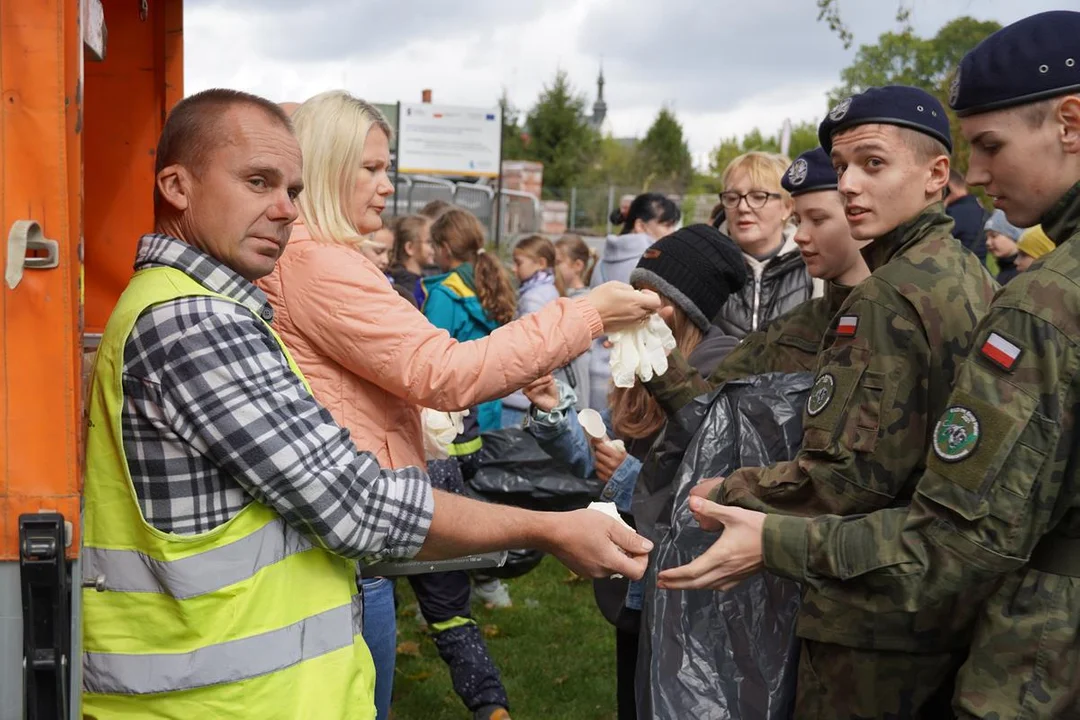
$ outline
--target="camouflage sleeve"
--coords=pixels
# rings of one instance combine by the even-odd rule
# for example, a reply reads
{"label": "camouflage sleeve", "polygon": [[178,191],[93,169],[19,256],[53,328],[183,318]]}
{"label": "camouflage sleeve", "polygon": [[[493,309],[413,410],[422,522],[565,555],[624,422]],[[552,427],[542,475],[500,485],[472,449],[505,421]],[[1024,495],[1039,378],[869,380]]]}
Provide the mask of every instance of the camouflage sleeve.
{"label": "camouflage sleeve", "polygon": [[710,392],[713,388],[689,363],[677,348],[668,356],[669,366],[665,374],[643,383],[647,390],[657,401],[666,414],[672,416],[700,395]]}
{"label": "camouflage sleeve", "polygon": [[889,505],[922,473],[928,433],[927,392],[930,352],[926,336],[909,306],[888,285],[869,279],[867,291],[852,299],[837,319],[834,343],[819,356],[816,377],[804,413],[802,447],[795,460],[764,468],[743,468],[733,473],[717,490],[722,502],[761,511],[810,516],[830,513],[844,515],[869,512]]}
{"label": "camouflage sleeve", "polygon": [[769,372],[800,372],[813,370],[821,340],[828,328],[828,321],[831,317],[822,301],[812,300],[774,320],[762,330],[748,335],[725,357],[706,381],[687,362],[679,351],[673,352],[669,359],[669,369],[664,375],[644,384],[668,415],[676,413],[697,397],[711,391],[726,382]]}
{"label": "camouflage sleeve", "polygon": [[824,593],[843,593],[845,601],[878,612],[901,610],[911,613],[956,593],[1016,569],[1027,562],[1039,541],[1056,526],[1075,501],[1077,452],[1080,440],[1074,417],[1080,402],[1080,349],[1052,322],[1012,307],[993,308],[976,332],[974,349],[961,368],[953,393],[933,432],[925,472],[918,485],[910,508],[895,508],[856,518],[828,516],[811,519],[771,516],[766,522],[763,539],[766,566],[776,572],[812,585]]}

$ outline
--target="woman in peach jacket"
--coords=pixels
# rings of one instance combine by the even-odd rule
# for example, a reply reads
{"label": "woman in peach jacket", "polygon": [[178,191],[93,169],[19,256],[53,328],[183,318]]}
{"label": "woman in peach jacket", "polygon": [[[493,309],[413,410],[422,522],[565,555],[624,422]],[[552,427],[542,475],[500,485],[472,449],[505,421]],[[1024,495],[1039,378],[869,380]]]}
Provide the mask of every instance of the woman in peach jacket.
{"label": "woman in peach jacket", "polygon": [[[611,283],[579,298],[560,300],[531,315],[497,328],[488,338],[459,344],[392,289],[386,277],[355,248],[367,235],[382,227],[381,215],[394,188],[388,175],[390,126],[376,108],[340,90],[318,95],[299,106],[292,117],[304,158],[304,189],[298,200],[300,214],[288,246],[272,274],[258,282],[275,309],[274,324],[321,402],[339,423],[350,430],[357,445],[375,453],[383,466],[425,466],[420,410],[425,407],[445,411],[463,410],[484,401],[500,398],[563,365],[588,350],[595,336],[642,320],[656,301],[620,283]],[[436,642],[455,679],[455,687],[476,717],[498,717],[506,702],[497,673],[478,690],[459,680],[484,669],[477,666],[462,668],[460,651],[483,641],[469,617],[467,586],[464,607],[448,618],[446,612],[428,617],[428,624],[453,626],[436,635]],[[393,665],[387,677],[379,666],[376,695],[388,699]]]}

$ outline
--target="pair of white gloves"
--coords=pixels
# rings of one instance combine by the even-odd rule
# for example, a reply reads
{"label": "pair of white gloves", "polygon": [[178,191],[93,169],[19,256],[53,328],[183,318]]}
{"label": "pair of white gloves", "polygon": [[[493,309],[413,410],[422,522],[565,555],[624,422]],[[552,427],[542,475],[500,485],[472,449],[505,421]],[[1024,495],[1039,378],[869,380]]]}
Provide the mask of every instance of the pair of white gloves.
{"label": "pair of white gloves", "polygon": [[421,413],[424,441],[425,458],[429,460],[444,460],[450,457],[448,449],[453,440],[463,432],[463,421],[469,410],[454,412],[435,411],[429,408],[423,408]]}
{"label": "pair of white gloves", "polygon": [[616,387],[627,388],[634,386],[635,375],[645,382],[664,374],[668,368],[668,353],[675,349],[676,342],[670,329],[658,314],[652,314],[646,322],[631,329],[609,333],[608,338],[612,345],[610,356],[610,364],[613,381]]}

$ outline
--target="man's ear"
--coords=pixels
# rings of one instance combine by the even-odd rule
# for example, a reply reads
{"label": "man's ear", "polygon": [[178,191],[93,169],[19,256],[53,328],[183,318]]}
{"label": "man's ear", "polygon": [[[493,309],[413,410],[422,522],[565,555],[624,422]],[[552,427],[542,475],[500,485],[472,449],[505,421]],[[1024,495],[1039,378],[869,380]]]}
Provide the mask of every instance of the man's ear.
{"label": "man's ear", "polygon": [[190,202],[190,197],[192,186],[192,179],[189,171],[183,165],[173,164],[162,169],[156,176],[156,186],[159,194],[163,201],[170,205],[177,211],[183,211],[188,209]]}
{"label": "man's ear", "polygon": [[950,177],[950,158],[946,155],[939,155],[932,162],[926,184],[926,196],[942,199],[944,190],[948,185]]}
{"label": "man's ear", "polygon": [[1065,151],[1070,154],[1080,154],[1080,95],[1069,95],[1061,100],[1056,109],[1056,119],[1060,126],[1061,138]]}

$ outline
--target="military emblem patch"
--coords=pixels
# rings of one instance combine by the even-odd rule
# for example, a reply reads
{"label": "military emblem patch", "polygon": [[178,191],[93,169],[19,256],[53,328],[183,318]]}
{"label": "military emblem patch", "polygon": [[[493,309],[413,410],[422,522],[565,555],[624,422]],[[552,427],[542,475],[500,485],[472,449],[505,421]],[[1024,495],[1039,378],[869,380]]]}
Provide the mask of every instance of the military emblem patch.
{"label": "military emblem patch", "polygon": [[819,415],[828,405],[833,397],[836,386],[836,382],[834,376],[829,373],[824,373],[818,377],[811,389],[807,402],[807,413],[812,417]]}
{"label": "military emblem patch", "polygon": [[944,462],[957,462],[969,457],[975,450],[980,440],[980,423],[974,412],[962,406],[949,407],[935,427],[933,442],[935,454]]}
{"label": "military emblem patch", "polygon": [[958,66],[950,84],[949,93],[949,104],[954,107],[956,104],[959,97],[961,82],[961,72]]}
{"label": "military emblem patch", "polygon": [[838,103],[829,113],[829,118],[835,122],[843,119],[846,115],[852,102],[852,98],[848,97]]}
{"label": "military emblem patch", "polygon": [[795,186],[799,186],[806,180],[809,170],[807,161],[802,158],[798,158],[791,166],[788,171],[788,178],[790,183]]}

